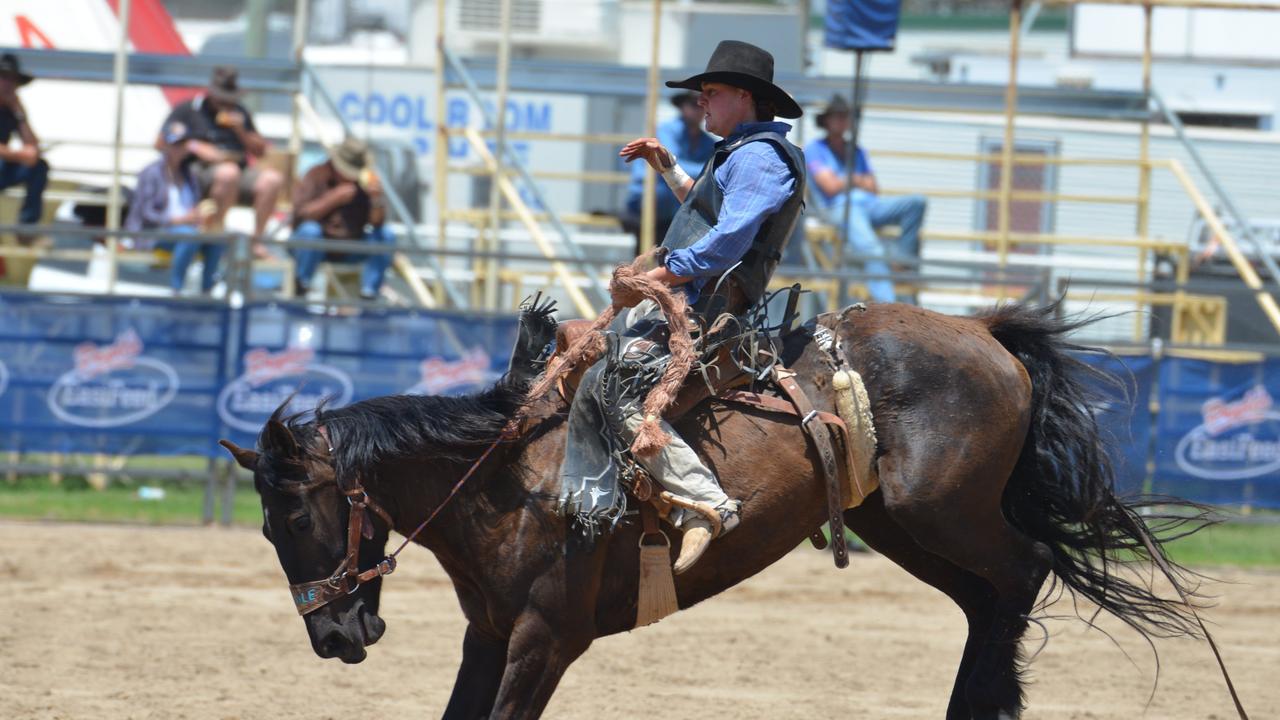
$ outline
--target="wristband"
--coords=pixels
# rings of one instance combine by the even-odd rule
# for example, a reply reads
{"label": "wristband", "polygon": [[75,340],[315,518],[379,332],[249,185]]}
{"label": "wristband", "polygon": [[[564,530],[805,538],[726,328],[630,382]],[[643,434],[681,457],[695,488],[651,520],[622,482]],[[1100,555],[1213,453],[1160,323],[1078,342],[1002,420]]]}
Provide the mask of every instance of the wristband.
{"label": "wristband", "polygon": [[662,171],[661,176],[671,190],[677,193],[683,187],[690,177],[677,162],[669,168]]}

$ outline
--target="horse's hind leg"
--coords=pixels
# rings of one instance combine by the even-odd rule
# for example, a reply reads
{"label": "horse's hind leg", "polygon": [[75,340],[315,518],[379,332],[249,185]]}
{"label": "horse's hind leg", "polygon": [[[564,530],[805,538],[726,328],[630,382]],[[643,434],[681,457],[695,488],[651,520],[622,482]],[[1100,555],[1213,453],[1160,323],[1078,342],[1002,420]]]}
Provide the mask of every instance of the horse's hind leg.
{"label": "horse's hind leg", "polygon": [[996,598],[994,589],[986,580],[919,546],[885,511],[882,493],[873,493],[861,506],[844,512],[845,523],[871,547],[887,557],[915,577],[941,591],[954,601],[965,614],[968,625],[968,633],[947,709],[946,720],[969,720],[971,713],[966,694],[966,685],[991,628]]}
{"label": "horse's hind leg", "polygon": [[1018,717],[1023,704],[1020,670],[1020,641],[1040,588],[1051,569],[1053,560],[1050,549],[1009,525],[1003,513],[1000,500],[1018,448],[1003,448],[1004,452],[982,452],[970,446],[963,455],[942,443],[895,458],[887,455],[880,460],[881,485],[888,514],[925,549],[986,580],[994,589],[997,597],[987,641],[979,653],[967,682],[966,693],[974,719]]}

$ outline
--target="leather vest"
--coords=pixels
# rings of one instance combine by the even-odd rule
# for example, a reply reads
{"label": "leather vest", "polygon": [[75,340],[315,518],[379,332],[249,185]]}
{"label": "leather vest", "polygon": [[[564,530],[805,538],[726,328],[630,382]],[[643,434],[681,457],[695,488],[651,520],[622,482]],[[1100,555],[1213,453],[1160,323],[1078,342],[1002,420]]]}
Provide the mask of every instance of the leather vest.
{"label": "leather vest", "polygon": [[[788,141],[781,133],[767,131],[748,135],[732,143],[719,147],[707,164],[674,217],[661,246],[668,251],[686,248],[701,240],[716,224],[724,195],[715,181],[715,172],[728,158],[731,153],[751,142],[768,142],[778,149],[795,180],[793,192],[778,211],[768,216],[761,225],[749,248],[729,274],[740,293],[745,296],[742,308],[728,308],[732,312],[744,310],[764,297],[770,279],[779,262],[801,214],[805,194],[806,166],[802,150]],[[707,308],[717,279],[713,278],[704,288],[694,310]]]}

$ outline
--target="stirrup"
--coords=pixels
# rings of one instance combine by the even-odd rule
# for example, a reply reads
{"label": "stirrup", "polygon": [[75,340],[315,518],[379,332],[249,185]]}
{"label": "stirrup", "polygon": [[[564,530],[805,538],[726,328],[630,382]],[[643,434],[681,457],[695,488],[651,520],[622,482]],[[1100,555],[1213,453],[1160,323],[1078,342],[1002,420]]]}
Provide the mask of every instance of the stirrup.
{"label": "stirrup", "polygon": [[721,534],[722,526],[722,520],[720,511],[707,503],[693,500],[685,497],[676,495],[664,490],[660,494],[661,499],[673,506],[682,508],[696,513],[708,521],[711,526],[711,538],[717,537]]}

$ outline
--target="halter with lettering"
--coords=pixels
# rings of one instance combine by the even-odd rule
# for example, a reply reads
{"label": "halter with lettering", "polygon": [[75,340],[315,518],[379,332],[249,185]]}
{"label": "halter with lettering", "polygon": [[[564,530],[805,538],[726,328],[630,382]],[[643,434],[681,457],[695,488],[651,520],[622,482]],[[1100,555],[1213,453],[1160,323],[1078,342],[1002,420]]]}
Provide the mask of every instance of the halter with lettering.
{"label": "halter with lettering", "polygon": [[[293,584],[289,586],[298,613],[304,616],[340,598],[355,592],[361,585],[379,577],[391,574],[395,570],[399,553],[423,531],[451,501],[480,466],[500,443],[517,436],[518,420],[513,420],[506,425],[498,436],[484,451],[454,486],[446,497],[421,524],[414,529],[393,552],[386,556],[373,567],[363,571],[359,570],[359,548],[362,536],[372,537],[372,520],[368,516],[368,510],[372,510],[386,522],[389,528],[394,528],[394,522],[385,510],[370,498],[357,476],[352,487],[342,490],[351,507],[348,524],[346,557],[329,577],[321,580]],[[324,426],[317,426],[318,432],[325,440],[331,457],[333,450]],[[369,523],[367,536],[365,523]]]}

